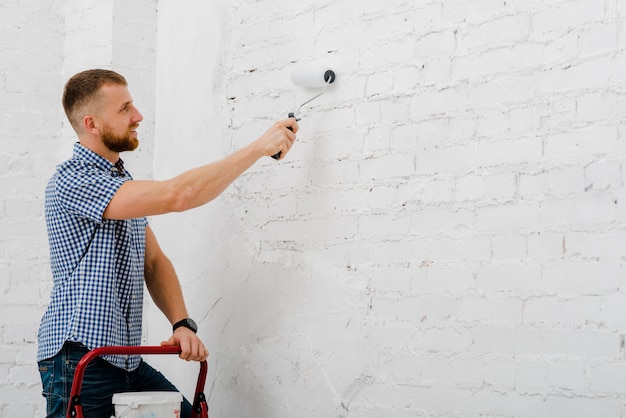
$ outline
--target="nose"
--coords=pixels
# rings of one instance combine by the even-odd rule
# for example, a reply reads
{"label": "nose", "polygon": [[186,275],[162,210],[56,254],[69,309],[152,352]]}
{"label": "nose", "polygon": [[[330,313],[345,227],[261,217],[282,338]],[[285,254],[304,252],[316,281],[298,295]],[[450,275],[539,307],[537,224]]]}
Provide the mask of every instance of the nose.
{"label": "nose", "polygon": [[142,121],[143,120],[143,116],[139,111],[139,110],[135,108],[135,110],[134,121],[137,122],[137,123]]}
{"label": "nose", "polygon": [[143,116],[139,111],[134,105],[135,104],[131,104],[132,106],[131,122],[134,123],[138,123],[142,121],[143,120]]}

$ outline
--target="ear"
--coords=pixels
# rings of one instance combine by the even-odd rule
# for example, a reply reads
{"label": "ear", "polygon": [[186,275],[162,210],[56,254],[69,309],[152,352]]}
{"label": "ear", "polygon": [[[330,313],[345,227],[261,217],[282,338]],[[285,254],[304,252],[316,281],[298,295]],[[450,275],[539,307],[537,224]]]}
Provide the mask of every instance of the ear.
{"label": "ear", "polygon": [[94,116],[89,114],[85,116],[84,116],[82,125],[85,131],[94,134],[98,134],[99,132],[99,128]]}

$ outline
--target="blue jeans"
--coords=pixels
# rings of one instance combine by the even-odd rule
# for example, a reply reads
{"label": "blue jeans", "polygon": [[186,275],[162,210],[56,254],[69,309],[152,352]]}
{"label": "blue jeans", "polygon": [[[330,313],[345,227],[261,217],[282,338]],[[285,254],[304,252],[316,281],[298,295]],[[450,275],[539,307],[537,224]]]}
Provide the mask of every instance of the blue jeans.
{"label": "blue jeans", "polygon": [[[99,357],[92,360],[86,367],[80,396],[84,416],[91,418],[109,418],[114,415],[114,407],[112,403],[112,397],[114,393],[141,391],[177,391],[174,385],[170,382],[159,372],[142,360],[138,368],[129,372],[114,366]],[[83,345],[78,343],[66,342],[60,352],[50,359],[43,360],[38,363],[43,389],[42,393],[46,400],[47,406],[47,418],[66,418],[74,373],[78,362],[89,350]],[[187,418],[191,416],[191,404],[184,397],[180,416]]]}

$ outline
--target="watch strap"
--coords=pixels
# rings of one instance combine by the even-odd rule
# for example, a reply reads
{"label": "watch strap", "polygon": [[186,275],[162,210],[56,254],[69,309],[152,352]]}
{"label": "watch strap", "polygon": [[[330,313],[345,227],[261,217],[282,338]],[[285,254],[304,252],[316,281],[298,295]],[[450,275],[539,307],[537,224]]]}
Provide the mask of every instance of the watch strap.
{"label": "watch strap", "polygon": [[192,319],[188,318],[179,321],[174,324],[173,325],[173,331],[181,327],[183,327],[187,328],[191,330],[195,333],[197,333],[197,327]]}

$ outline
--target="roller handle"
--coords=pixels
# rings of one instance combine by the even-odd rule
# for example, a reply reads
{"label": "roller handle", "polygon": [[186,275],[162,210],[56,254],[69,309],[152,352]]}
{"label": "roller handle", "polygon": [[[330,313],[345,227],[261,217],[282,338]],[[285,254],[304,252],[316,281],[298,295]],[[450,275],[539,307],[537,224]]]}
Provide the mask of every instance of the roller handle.
{"label": "roller handle", "polygon": [[[280,150],[279,152],[273,155],[272,154],[272,158],[276,159],[277,161],[281,156],[282,152]],[[295,114],[292,112],[291,111],[288,115],[289,118],[295,118]],[[292,131],[294,130],[290,127],[288,127],[286,128]]]}

